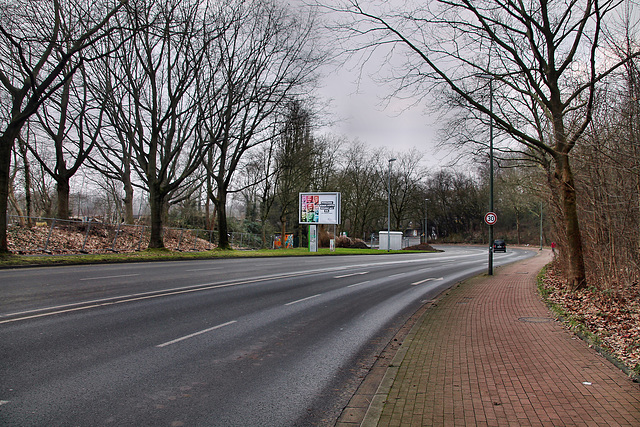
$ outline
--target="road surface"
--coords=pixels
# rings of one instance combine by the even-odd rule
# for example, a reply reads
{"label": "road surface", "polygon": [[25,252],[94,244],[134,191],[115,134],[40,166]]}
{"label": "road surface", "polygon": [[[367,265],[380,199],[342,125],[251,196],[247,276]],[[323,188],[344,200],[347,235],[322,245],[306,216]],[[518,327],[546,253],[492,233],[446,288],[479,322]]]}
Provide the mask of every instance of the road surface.
{"label": "road surface", "polygon": [[[273,426],[332,424],[382,348],[420,306],[460,280],[486,270],[487,248],[446,247],[443,253],[363,256],[207,260],[0,270],[0,424],[4,425]],[[505,254],[495,254],[495,266],[534,255],[533,251],[511,249]]]}

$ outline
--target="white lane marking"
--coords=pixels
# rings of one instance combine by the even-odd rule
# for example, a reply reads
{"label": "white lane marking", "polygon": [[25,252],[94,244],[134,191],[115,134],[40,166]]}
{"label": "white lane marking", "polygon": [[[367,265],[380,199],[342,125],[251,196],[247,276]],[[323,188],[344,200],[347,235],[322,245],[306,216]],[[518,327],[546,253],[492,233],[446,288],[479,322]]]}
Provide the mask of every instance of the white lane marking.
{"label": "white lane marking", "polygon": [[354,284],[347,286],[347,288],[349,288],[358,286],[371,282],[369,281],[365,281],[363,282],[362,282]]}
{"label": "white lane marking", "polygon": [[236,320],[228,322],[213,327],[196,332],[158,345],[155,347],[162,348],[171,345],[196,336],[219,329],[226,326],[233,324],[237,322]]}
{"label": "white lane marking", "polygon": [[344,275],[334,276],[334,279],[336,279],[348,277],[359,275],[362,275],[370,273],[367,271],[365,272],[361,272],[346,274]]}
{"label": "white lane marking", "polygon": [[[160,293],[149,295],[149,292],[132,294],[67,304],[4,314],[0,315],[0,319],[4,317],[15,316],[25,316],[6,320],[0,320],[0,324],[8,323],[55,315],[70,312],[146,299],[168,296],[184,293],[201,291],[224,287],[260,282],[276,279],[286,278],[345,270],[353,268],[372,267],[380,267],[386,265],[393,265],[409,263],[420,263],[436,261],[448,258],[459,258],[475,256],[477,255],[465,255],[458,257],[454,256],[450,257],[433,257],[399,261],[381,262],[342,266],[324,268],[286,274],[277,274],[259,277],[237,282],[225,284],[220,282],[166,289]],[[49,310],[60,310],[58,311],[47,311]],[[112,301],[117,298],[120,300]],[[43,313],[46,309],[47,313]]]}
{"label": "white lane marking", "polygon": [[0,400],[0,406],[10,403],[10,401],[2,400]]}
{"label": "white lane marking", "polygon": [[223,268],[221,267],[217,267],[213,268],[205,268],[195,269],[185,270],[188,272],[208,271],[215,270],[219,270]]}
{"label": "white lane marking", "polygon": [[[10,323],[20,321],[77,311],[142,300],[202,291],[254,283],[262,282],[270,280],[294,277],[309,274],[309,272],[300,272],[296,273],[285,274],[278,276],[269,276],[260,278],[222,284],[211,283],[171,289],[152,294],[146,293],[140,293],[101,299],[50,307],[7,314],[1,317],[16,316],[23,316],[0,321],[0,324]],[[42,313],[43,310],[56,310],[50,312]],[[37,314],[28,315],[32,312]],[[122,299],[119,299],[114,301],[117,297]]]}
{"label": "white lane marking", "polygon": [[392,278],[397,277],[404,276],[410,273],[397,273],[399,274],[396,274],[392,275],[386,277],[388,278]]}
{"label": "white lane marking", "polygon": [[445,279],[442,277],[439,278],[429,278],[416,282],[412,283],[413,286],[417,285],[430,281],[441,281]]}
{"label": "white lane marking", "polygon": [[141,274],[127,274],[125,275],[116,275],[110,276],[94,277],[84,278],[78,279],[81,281],[93,280],[110,279],[114,278],[131,277],[139,276]]}
{"label": "white lane marking", "polygon": [[322,294],[317,294],[312,296],[311,296],[294,301],[290,302],[285,304],[285,306],[289,306],[294,304],[309,300],[313,298],[315,298],[321,295]]}

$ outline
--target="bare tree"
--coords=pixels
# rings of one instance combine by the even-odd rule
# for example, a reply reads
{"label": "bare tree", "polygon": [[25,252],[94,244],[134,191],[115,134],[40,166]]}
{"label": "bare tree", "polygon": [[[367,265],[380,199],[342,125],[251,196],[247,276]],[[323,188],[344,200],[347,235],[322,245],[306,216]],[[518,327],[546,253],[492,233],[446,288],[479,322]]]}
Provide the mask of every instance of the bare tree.
{"label": "bare tree", "polygon": [[[89,73],[92,77],[86,84],[93,97],[101,100],[104,106],[105,122],[96,147],[96,155],[88,157],[88,166],[107,178],[121,183],[123,192],[123,219],[126,224],[134,224],[134,186],[145,192],[145,186],[135,181],[133,175],[134,154],[133,147],[129,140],[133,136],[129,133],[120,131],[129,123],[135,122],[135,111],[123,108],[122,99],[127,99],[127,88],[116,84],[119,80],[127,78],[123,69],[117,66],[118,60],[110,57],[104,57],[101,61],[97,61],[91,64]],[[109,41],[105,41],[105,46],[99,45],[95,48],[109,50],[111,46],[117,46],[119,42],[126,39],[126,35],[120,34],[112,36]],[[121,124],[124,119],[125,123]]]}
{"label": "bare tree", "polygon": [[380,151],[370,151],[363,142],[351,142],[342,152],[343,164],[338,174],[337,182],[339,190],[342,194],[342,209],[343,227],[351,236],[365,239],[369,234],[379,230],[381,223],[380,218],[386,217],[386,212],[382,212],[382,207],[386,205],[386,181],[383,186],[378,163],[382,155]]}
{"label": "bare tree", "polygon": [[213,46],[209,61],[209,74],[199,77],[202,121],[201,136],[211,147],[211,159],[207,163],[207,171],[214,183],[208,196],[215,205],[220,248],[229,248],[226,209],[228,195],[232,188],[233,178],[242,159],[249,150],[267,141],[272,137],[271,126],[290,99],[297,95],[302,88],[307,87],[320,63],[318,47],[314,45],[314,22],[311,16],[302,16],[283,8],[274,1],[233,1],[219,12],[220,19],[225,19],[225,31]]}
{"label": "bare tree", "polygon": [[123,26],[134,28],[136,33],[130,38],[125,32],[113,37],[111,42],[120,47],[105,68],[111,81],[104,89],[110,103],[110,125],[115,131],[119,153],[125,164],[118,175],[123,179],[127,189],[128,159],[133,160],[133,166],[149,195],[151,226],[150,248],[163,248],[163,217],[166,213],[171,196],[184,184],[190,180],[201,163],[206,144],[196,136],[199,100],[196,95],[194,82],[203,69],[209,44],[216,35],[216,28],[205,25],[206,12],[202,11],[198,2],[175,0],[142,0],[127,7],[127,14],[123,21]]}
{"label": "bare tree", "polygon": [[27,219],[27,225],[32,226],[32,220],[31,218],[33,214],[32,203],[32,183],[31,165],[28,156],[28,143],[20,134],[17,139],[19,156],[22,162],[24,181],[25,212]]}
{"label": "bare tree", "polygon": [[[637,102],[640,92],[640,70],[636,59],[626,63],[619,73],[613,74],[600,88],[595,101],[594,118],[584,137],[581,146],[576,149],[577,163],[576,182],[583,197],[579,206],[579,212],[585,229],[585,255],[590,275],[595,285],[601,285],[611,289],[623,287],[638,281],[640,268],[640,156],[640,131],[638,124],[640,109]],[[628,57],[638,43],[637,21],[634,22],[630,2],[625,2],[622,25],[609,31],[611,51],[621,58]]]}
{"label": "bare tree", "polygon": [[[123,2],[106,0],[95,2],[54,0],[50,2],[16,1],[2,3],[0,11],[0,81],[4,96],[11,100],[5,105],[10,106],[10,113],[5,115],[7,119],[3,124],[0,132],[0,253],[8,253],[7,238],[7,206],[10,170],[11,150],[25,123],[52,94],[56,92],[75,71],[84,58],[79,55],[86,47],[94,43],[110,31],[109,21],[122,6]],[[63,31],[63,28],[73,28],[70,32]]]}
{"label": "bare tree", "polygon": [[[621,3],[617,0],[554,3],[543,0],[531,3],[490,0],[471,2],[466,0],[436,1],[423,7],[400,11],[388,7],[370,11],[356,0],[350,0],[333,9],[343,11],[352,19],[342,27],[352,35],[365,38],[360,45],[369,48],[384,46],[403,48],[407,54],[407,64],[397,81],[401,90],[411,90],[413,95],[423,96],[440,83],[456,107],[471,108],[480,117],[490,117],[496,127],[524,146],[534,152],[552,159],[553,178],[560,194],[564,228],[567,241],[568,283],[574,290],[587,286],[582,241],[577,212],[577,194],[570,160],[572,151],[592,119],[593,103],[596,86],[605,77],[626,62],[628,58],[610,64],[610,59],[600,53],[602,29],[611,12]],[[490,101],[494,98],[498,101],[493,109]],[[630,56],[636,56],[640,53],[635,50]]]}
{"label": "bare tree", "polygon": [[286,230],[290,217],[297,212],[298,204],[298,193],[315,190],[313,179],[315,170],[316,160],[322,153],[318,151],[311,132],[312,128],[309,110],[304,107],[298,100],[290,103],[286,118],[279,136],[275,155],[276,167],[276,173],[274,178],[275,196],[279,211],[279,217],[281,229],[281,247],[285,248]]}
{"label": "bare tree", "polygon": [[252,215],[246,215],[253,219],[259,216],[262,242],[262,246],[266,248],[267,244],[266,236],[269,216],[276,197],[273,180],[276,174],[275,161],[275,149],[277,140],[275,135],[271,140],[249,153],[243,169],[243,187],[247,190],[243,190],[243,194],[249,210],[251,210]]}
{"label": "bare tree", "polygon": [[[70,214],[70,181],[90,154],[102,130],[103,105],[94,101],[89,95],[86,82],[89,78],[83,63],[74,75],[68,78],[63,85],[36,114],[38,124],[31,127],[34,131],[34,137],[42,139],[51,143],[32,144],[28,145],[32,154],[56,183],[57,197],[57,218],[68,219]],[[42,156],[37,147],[48,151],[52,148],[53,154],[53,164],[49,164],[48,156]]]}
{"label": "bare tree", "polygon": [[441,169],[433,174],[427,179],[426,188],[426,195],[429,200],[428,204],[429,216],[428,221],[436,227],[438,235],[444,237],[458,235],[472,236],[475,230],[474,224],[479,224],[478,218],[482,216],[480,197],[480,185],[473,178],[462,173],[447,169]]}
{"label": "bare tree", "polygon": [[416,200],[421,199],[420,195],[421,191],[421,182],[426,176],[426,171],[421,165],[423,154],[414,148],[409,151],[395,155],[390,155],[385,157],[397,157],[398,161],[393,165],[391,180],[391,196],[390,194],[391,213],[393,220],[393,227],[397,230],[401,230],[412,214],[412,205],[414,205]]}

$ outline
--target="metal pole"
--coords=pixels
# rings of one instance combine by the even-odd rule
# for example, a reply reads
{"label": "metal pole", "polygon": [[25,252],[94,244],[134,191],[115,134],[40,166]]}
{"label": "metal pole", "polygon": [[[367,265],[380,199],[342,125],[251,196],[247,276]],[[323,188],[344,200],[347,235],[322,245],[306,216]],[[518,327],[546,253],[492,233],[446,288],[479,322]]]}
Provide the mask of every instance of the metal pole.
{"label": "metal pole", "polygon": [[427,244],[428,244],[428,231],[427,212],[427,203],[429,200],[427,197],[425,200],[425,225],[424,229],[425,239],[424,243]]}
{"label": "metal pole", "polygon": [[[490,212],[494,212],[494,172],[493,168],[494,164],[493,157],[493,86],[493,79],[491,79],[489,88],[490,102],[490,176]],[[493,242],[494,240],[493,225],[489,225],[489,241],[490,245],[489,250],[488,275],[493,275]]]}
{"label": "metal pole", "polygon": [[391,189],[391,174],[392,162],[396,160],[396,158],[391,158],[393,159],[389,159],[388,164],[389,165],[388,170],[388,225],[387,234],[388,238],[387,250],[389,253],[390,249],[390,217],[391,211],[390,207]]}
{"label": "metal pole", "polygon": [[540,205],[540,250],[544,249],[543,248],[543,203],[541,200]]}

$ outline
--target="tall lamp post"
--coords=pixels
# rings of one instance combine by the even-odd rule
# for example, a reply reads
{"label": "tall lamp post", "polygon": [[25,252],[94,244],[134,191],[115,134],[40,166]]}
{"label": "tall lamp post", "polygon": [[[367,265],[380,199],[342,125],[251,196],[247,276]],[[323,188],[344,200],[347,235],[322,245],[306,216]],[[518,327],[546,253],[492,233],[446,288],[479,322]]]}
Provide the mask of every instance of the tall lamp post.
{"label": "tall lamp post", "polygon": [[543,249],[543,203],[541,200],[540,205],[540,251],[544,250]]}
{"label": "tall lamp post", "polygon": [[425,244],[428,244],[428,231],[427,212],[427,202],[430,200],[427,198],[425,198],[425,225],[424,229],[425,239]]}
{"label": "tall lamp post", "polygon": [[[489,84],[490,108],[490,147],[490,212],[494,212],[494,171],[493,169],[494,165],[493,152],[494,132],[493,109],[493,79],[490,79]],[[488,275],[493,275],[493,243],[494,239],[493,232],[493,225],[489,225],[489,237],[490,245],[489,250],[488,271]]]}
{"label": "tall lamp post", "polygon": [[388,160],[388,194],[388,222],[387,237],[388,235],[387,250],[389,253],[390,249],[390,221],[391,207],[390,209],[391,203],[390,201],[391,197],[391,174],[392,162],[396,161],[396,158],[392,158]]}

